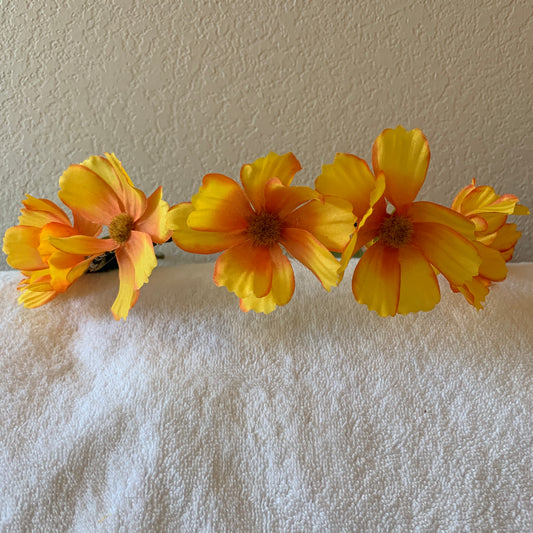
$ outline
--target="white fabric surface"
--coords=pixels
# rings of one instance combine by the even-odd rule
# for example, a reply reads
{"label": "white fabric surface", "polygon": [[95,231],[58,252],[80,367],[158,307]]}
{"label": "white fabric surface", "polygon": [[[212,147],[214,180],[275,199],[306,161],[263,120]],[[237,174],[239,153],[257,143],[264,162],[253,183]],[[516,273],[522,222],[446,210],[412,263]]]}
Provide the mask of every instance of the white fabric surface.
{"label": "white fabric surface", "polygon": [[117,272],[83,277],[69,292],[41,309],[26,310],[16,304],[18,272],[0,272],[0,503],[1,531],[204,531],[208,532],[473,531],[533,531],[532,442],[533,264],[511,264],[507,281],[492,288],[485,310],[478,312],[443,285],[443,301],[430,313],[383,319],[354,302],[350,287],[352,264],[341,286],[326,294],[311,273],[296,265],[296,295],[288,305],[267,316],[239,312],[237,298],[212,283],[212,264],[161,266],[155,270],[126,322],[115,323],[109,309],[118,289]]}

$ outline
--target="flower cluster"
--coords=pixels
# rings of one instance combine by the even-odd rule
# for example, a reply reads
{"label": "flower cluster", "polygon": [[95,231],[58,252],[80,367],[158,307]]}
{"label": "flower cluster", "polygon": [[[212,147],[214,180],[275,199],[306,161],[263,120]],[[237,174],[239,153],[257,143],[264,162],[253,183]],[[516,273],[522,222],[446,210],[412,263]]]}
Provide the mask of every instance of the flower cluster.
{"label": "flower cluster", "polygon": [[450,208],[427,201],[414,201],[426,178],[430,157],[428,142],[420,130],[407,131],[401,127],[383,130],[372,147],[372,171],[364,160],[352,154],[337,154],[332,164],[325,165],[313,188],[291,184],[301,165],[291,152],[281,156],[273,153],[241,167],[240,183],[222,174],[207,174],[192,200],[170,207],[162,198],[161,186],[149,197],[135,187],[116,155],[93,156],[79,165],[71,165],[59,179],[59,199],[72,211],[72,223],[65,211],[50,200],[26,197],[18,224],[5,232],[3,247],[9,265],[22,271],[19,302],[30,309],[49,302],[105,257],[115,257],[119,273],[119,292],[111,308],[115,320],[126,318],[157,262],[153,246],[172,240],[180,249],[197,254],[220,254],[214,266],[214,283],[236,294],[242,310],[269,313],[291,301],[296,285],[289,255],[310,269],[327,291],[339,284],[350,259],[365,250],[354,271],[352,288],[355,299],[383,317],[430,310],[441,300],[437,275],[443,274],[453,291],[462,293],[467,301],[480,310],[492,283],[505,279],[509,262],[520,235],[514,223],[507,223],[508,215],[530,214],[514,195],[498,195],[490,186],[476,186],[475,180],[458,193]]}

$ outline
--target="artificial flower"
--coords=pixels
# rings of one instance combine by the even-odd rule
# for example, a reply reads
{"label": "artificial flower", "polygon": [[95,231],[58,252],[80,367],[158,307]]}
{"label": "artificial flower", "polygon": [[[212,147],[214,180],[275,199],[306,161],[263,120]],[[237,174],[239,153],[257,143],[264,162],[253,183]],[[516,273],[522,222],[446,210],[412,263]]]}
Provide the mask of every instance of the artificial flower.
{"label": "artificial flower", "polygon": [[462,293],[467,301],[478,309],[483,308],[482,303],[489,291],[489,286],[494,282],[501,281],[506,278],[507,272],[506,263],[512,258],[515,246],[521,235],[516,229],[516,224],[507,222],[508,215],[526,215],[530,213],[526,206],[518,204],[519,198],[512,194],[498,195],[491,186],[477,186],[474,178],[470,185],[463,188],[454,199],[451,208],[465,216],[475,224],[475,245],[482,260],[479,270],[479,274],[462,285],[451,285],[452,290]]}
{"label": "artificial flower", "polygon": [[174,230],[172,237],[177,246],[191,253],[209,254],[223,252],[216,261],[213,278],[217,286],[224,286],[239,297],[241,310],[268,313],[290,301],[295,288],[294,271],[282,248],[312,271],[328,291],[339,282],[338,263],[329,250],[341,252],[354,230],[354,220],[349,203],[341,199],[325,199],[309,187],[290,187],[294,175],[302,168],[292,152],[281,156],[271,152],[266,156],[242,167],[240,175],[242,187],[231,178],[218,174],[206,174],[198,193],[189,202],[176,205],[169,211],[169,226]]}
{"label": "artificial flower", "polygon": [[141,286],[146,283],[153,269],[158,264],[152,243],[162,243],[167,241],[171,235],[167,225],[168,204],[162,200],[162,187],[158,187],[150,197],[146,198],[145,194],[134,187],[131,180],[115,155],[106,153],[106,157],[93,156],[79,165],[71,165],[60,178],[60,188],[59,197],[74,213],[94,223],[108,227],[109,238],[105,239],[79,235],[59,238],[51,237],[50,241],[54,247],[64,252],[72,254],[101,254],[107,252],[115,252],[119,270],[120,285],[118,294],[111,308],[115,320],[127,317],[129,311],[136,303]]}
{"label": "artificial flower", "polygon": [[[356,300],[383,316],[430,310],[440,301],[440,291],[436,272],[440,272],[452,283],[458,286],[470,281],[477,274],[481,260],[474,244],[474,225],[464,216],[446,207],[426,201],[414,201],[425,179],[430,159],[430,152],[426,138],[419,129],[407,131],[399,125],[396,129],[386,129],[377,137],[372,150],[373,174],[364,160],[345,154],[338,154],[332,165],[326,166],[316,181],[316,189],[326,195],[337,195],[350,201],[357,219],[357,231],[346,248],[341,261],[341,271],[345,268],[351,255],[365,244],[367,249],[355,268],[352,283],[352,289]],[[389,213],[385,198],[390,202],[393,212]]]}
{"label": "artificial flower", "polygon": [[95,237],[101,232],[101,226],[93,224],[79,216],[74,216],[74,224],[71,223],[66,213],[51,200],[35,198],[26,194],[18,225],[10,228],[6,231],[3,242],[3,250],[7,255],[7,262],[11,266],[22,271],[24,278],[17,287],[22,291],[18,301],[27,308],[39,307],[55,298],[58,294],[66,291],[87,269],[95,256],[83,253],[72,254],[57,250],[50,244],[50,237],[62,237],[80,235]]}

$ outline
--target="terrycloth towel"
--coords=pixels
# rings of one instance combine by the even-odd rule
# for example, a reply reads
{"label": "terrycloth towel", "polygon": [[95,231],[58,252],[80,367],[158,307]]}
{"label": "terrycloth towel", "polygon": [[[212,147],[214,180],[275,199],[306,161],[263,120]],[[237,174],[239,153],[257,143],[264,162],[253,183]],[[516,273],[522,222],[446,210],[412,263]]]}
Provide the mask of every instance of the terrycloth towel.
{"label": "terrycloth towel", "polygon": [[212,282],[213,264],[162,266],[155,270],[126,322],[115,323],[109,309],[118,290],[117,272],[85,276],[66,293],[42,308],[27,311],[16,304],[18,272],[0,272],[0,530],[8,532],[44,531],[205,532],[499,531],[533,531],[532,439],[533,264],[511,264],[508,279],[492,288],[484,311],[478,312],[442,284],[443,301],[432,312],[384,319],[354,301],[350,288],[353,263],[340,287],[327,294],[312,274],[295,264],[297,286],[293,301],[268,316],[240,312],[237,298]]}

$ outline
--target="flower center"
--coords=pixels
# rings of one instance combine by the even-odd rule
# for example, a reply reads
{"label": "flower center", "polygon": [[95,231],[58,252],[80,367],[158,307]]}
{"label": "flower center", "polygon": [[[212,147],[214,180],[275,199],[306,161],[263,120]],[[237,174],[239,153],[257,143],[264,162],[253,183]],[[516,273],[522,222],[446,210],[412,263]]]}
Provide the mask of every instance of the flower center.
{"label": "flower center", "polygon": [[282,225],[281,221],[277,215],[267,212],[252,215],[248,220],[249,223],[247,231],[251,238],[254,246],[270,246],[279,241],[281,234]]}
{"label": "flower center", "polygon": [[112,219],[109,225],[109,232],[110,238],[120,244],[124,243],[129,239],[131,232],[133,228],[134,222],[133,218],[129,214],[125,213],[121,213]]}
{"label": "flower center", "polygon": [[410,242],[413,232],[413,222],[406,217],[393,214],[384,220],[380,228],[380,232],[379,236],[381,241],[385,244],[392,247],[398,248]]}

